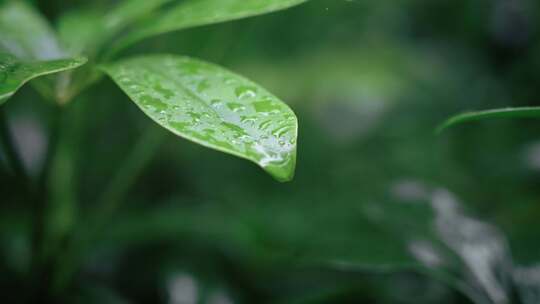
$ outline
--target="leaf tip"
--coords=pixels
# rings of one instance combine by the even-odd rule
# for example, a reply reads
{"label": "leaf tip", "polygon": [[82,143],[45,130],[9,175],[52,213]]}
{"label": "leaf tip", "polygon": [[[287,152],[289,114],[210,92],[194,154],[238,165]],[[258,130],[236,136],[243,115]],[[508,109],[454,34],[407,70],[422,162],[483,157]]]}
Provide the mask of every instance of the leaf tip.
{"label": "leaf tip", "polygon": [[435,128],[434,133],[434,134],[438,136],[442,135],[443,132],[450,127],[451,124],[448,119],[447,121],[444,122],[440,124]]}
{"label": "leaf tip", "polygon": [[296,151],[291,154],[289,158],[285,162],[279,163],[271,163],[264,165],[260,166],[277,181],[283,183],[292,181],[294,179],[296,166]]}
{"label": "leaf tip", "polygon": [[467,121],[469,116],[471,115],[471,112],[466,112],[456,115],[452,116],[448,118],[435,129],[435,133],[436,135],[440,135],[448,129],[456,125]]}

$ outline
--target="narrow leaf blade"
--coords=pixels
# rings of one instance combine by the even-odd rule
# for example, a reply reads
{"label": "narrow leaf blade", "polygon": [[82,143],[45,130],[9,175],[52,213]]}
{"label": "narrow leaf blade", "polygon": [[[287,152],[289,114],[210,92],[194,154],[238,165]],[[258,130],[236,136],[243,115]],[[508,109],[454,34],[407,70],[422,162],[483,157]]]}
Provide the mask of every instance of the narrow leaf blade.
{"label": "narrow leaf blade", "polygon": [[199,0],[187,0],[171,6],[165,13],[157,13],[154,18],[149,19],[135,27],[135,29],[117,44],[115,51],[130,45],[135,42],[156,35],[189,28],[235,20],[282,10],[305,2],[308,0]]}
{"label": "narrow leaf blade", "polygon": [[460,124],[468,122],[476,121],[484,119],[497,118],[540,118],[540,107],[520,107],[518,108],[509,108],[486,110],[485,111],[469,112],[457,115],[452,117],[447,120],[437,128],[437,132],[440,133],[450,127]]}
{"label": "narrow leaf blade", "polygon": [[204,146],[249,160],[257,164],[278,180],[287,181],[293,178],[296,156],[297,120],[292,110],[277,98],[251,81],[215,65],[191,58],[165,55],[155,55],[135,58],[104,66],[103,69],[149,117],[165,128],[177,135]]}
{"label": "narrow leaf blade", "polygon": [[6,101],[11,96],[23,85],[30,80],[37,77],[75,68],[85,63],[87,59],[83,58],[63,59],[44,61],[22,61],[12,56],[0,53],[0,105]]}

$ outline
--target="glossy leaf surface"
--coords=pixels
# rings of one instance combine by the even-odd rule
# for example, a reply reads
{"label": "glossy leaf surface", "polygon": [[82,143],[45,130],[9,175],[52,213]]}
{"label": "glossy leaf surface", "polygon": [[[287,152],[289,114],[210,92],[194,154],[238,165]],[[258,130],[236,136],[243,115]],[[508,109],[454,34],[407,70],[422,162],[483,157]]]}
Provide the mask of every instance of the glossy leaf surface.
{"label": "glossy leaf surface", "polygon": [[86,59],[82,58],[53,60],[47,61],[21,61],[12,56],[4,54],[0,54],[0,105],[4,102],[20,88],[26,82],[36,77],[75,68],[85,63]]}
{"label": "glossy leaf surface", "polygon": [[120,42],[117,47],[122,48],[141,39],[160,34],[177,30],[229,21],[268,13],[284,9],[306,2],[308,0],[204,0],[188,0],[186,1],[181,1],[177,4],[171,4],[167,10],[163,12],[157,12],[154,17],[150,18],[144,22],[135,27],[133,32]]}
{"label": "glossy leaf surface", "polygon": [[105,72],[111,76],[114,80],[147,115],[159,124],[175,134],[207,147],[238,156],[255,162],[278,180],[285,181],[292,179],[295,165],[297,129],[297,119],[288,106],[259,86],[244,78],[212,64],[186,57],[160,55],[140,57],[127,60],[104,67]]}
{"label": "glossy leaf surface", "polygon": [[540,107],[523,107],[519,108],[507,108],[465,113],[454,116],[450,118],[440,126],[438,127],[437,132],[441,132],[450,127],[467,122],[476,121],[484,119],[497,118],[540,118]]}

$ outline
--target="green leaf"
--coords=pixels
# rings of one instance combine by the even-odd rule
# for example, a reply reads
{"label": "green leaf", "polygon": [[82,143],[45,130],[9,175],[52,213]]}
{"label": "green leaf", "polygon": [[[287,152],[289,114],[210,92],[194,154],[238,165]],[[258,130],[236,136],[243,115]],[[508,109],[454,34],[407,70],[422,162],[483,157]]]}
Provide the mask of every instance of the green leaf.
{"label": "green leaf", "polygon": [[[8,54],[12,56],[0,55],[0,73],[5,74],[0,76],[0,87],[1,102],[14,93],[14,91],[27,81],[38,76],[55,73],[80,66],[87,61],[83,58],[72,58],[63,48],[54,31],[43,17],[29,5],[22,1],[7,1],[0,6],[0,54]],[[53,99],[61,103],[66,102],[70,97],[71,78],[69,74],[64,74],[59,77],[49,78],[45,77],[33,82],[36,89],[46,97]]]}
{"label": "green leaf", "polygon": [[540,107],[522,107],[518,108],[510,108],[496,109],[474,112],[470,112],[457,115],[450,118],[437,128],[437,132],[439,133],[452,126],[468,122],[475,121],[492,118],[540,118]]}
{"label": "green leaf", "polygon": [[84,54],[88,55],[93,54],[96,50],[96,46],[102,43],[103,39],[109,35],[104,25],[103,16],[102,12],[96,12],[89,10],[81,10],[79,11],[71,11],[61,16],[58,23],[58,32],[59,38],[66,49],[72,54]]}
{"label": "green leaf", "polygon": [[70,12],[60,17],[58,28],[61,41],[67,46],[69,50],[76,54],[94,54],[100,51],[103,46],[108,42],[114,40],[119,34],[133,23],[150,14],[165,3],[172,0],[156,0],[152,1],[144,0],[128,0],[112,8],[108,7],[101,9],[83,9]]}
{"label": "green leaf", "polygon": [[215,65],[187,57],[164,55],[156,55],[135,58],[108,65],[102,68],[151,119],[175,134],[207,147],[247,159],[257,164],[278,180],[287,181],[292,179],[295,166],[297,130],[297,118],[288,106],[259,86],[244,78]]}
{"label": "green leaf", "polygon": [[263,1],[259,0],[186,0],[174,5],[170,4],[164,12],[156,13],[154,17],[149,18],[137,26],[135,26],[133,31],[116,45],[116,51],[144,38],[177,30],[229,21],[268,13],[285,9],[305,2],[308,0],[267,0]]}
{"label": "green leaf", "polygon": [[43,75],[50,74],[75,68],[85,63],[86,59],[85,58],[63,59],[44,61],[22,61],[12,56],[0,53],[0,104],[4,103],[12,95],[25,83],[32,79]]}
{"label": "green leaf", "polygon": [[110,11],[105,18],[106,27],[112,30],[123,28],[145,16],[150,15],[151,13],[165,4],[174,0],[154,0],[150,1],[146,0],[128,0],[123,2]]}
{"label": "green leaf", "polygon": [[[58,28],[59,38],[66,49],[71,54],[84,55],[90,58],[95,62],[100,62],[103,49],[117,40],[123,32],[128,30],[129,26],[152,12],[170,0],[129,0],[114,6],[106,5],[101,8],[88,8],[71,11],[61,16],[58,23]],[[93,84],[102,78],[102,74],[95,70],[91,64],[70,74],[67,80],[69,87],[64,90],[61,94],[55,94],[62,96],[59,100],[67,100],[76,95],[85,88]]]}
{"label": "green leaf", "polygon": [[22,59],[34,59],[47,60],[65,58],[66,54],[62,49],[55,33],[44,18],[30,6],[21,1],[8,1],[0,6],[0,51],[11,54]]}

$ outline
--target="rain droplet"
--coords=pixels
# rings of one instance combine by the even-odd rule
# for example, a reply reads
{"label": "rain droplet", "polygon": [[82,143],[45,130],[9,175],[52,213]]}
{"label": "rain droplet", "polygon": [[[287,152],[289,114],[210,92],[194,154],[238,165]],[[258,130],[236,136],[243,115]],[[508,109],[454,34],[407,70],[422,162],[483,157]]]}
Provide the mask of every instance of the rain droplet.
{"label": "rain droplet", "polygon": [[249,87],[245,87],[245,86],[243,87],[238,87],[235,91],[237,97],[241,99],[252,98],[256,97],[256,93],[254,89]]}
{"label": "rain droplet", "polygon": [[279,128],[272,131],[272,134],[277,137],[281,137],[285,134],[290,130],[290,127],[287,125],[284,126]]}
{"label": "rain droplet", "polygon": [[256,121],[256,119],[252,117],[242,117],[240,121],[240,122],[244,124],[248,124],[252,126],[253,126]]}
{"label": "rain droplet", "polygon": [[218,99],[215,99],[211,101],[211,105],[214,107],[220,107],[223,103],[222,101]]}
{"label": "rain droplet", "polygon": [[227,106],[231,111],[236,112],[244,111],[246,107],[241,104],[237,103],[230,102],[232,103],[228,103]]}
{"label": "rain droplet", "polygon": [[259,125],[259,128],[263,130],[264,130],[269,127],[272,123],[272,120],[267,120],[263,122]]}

